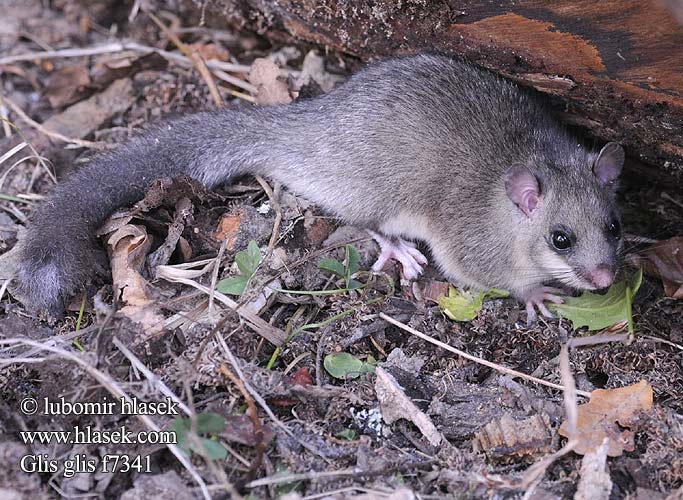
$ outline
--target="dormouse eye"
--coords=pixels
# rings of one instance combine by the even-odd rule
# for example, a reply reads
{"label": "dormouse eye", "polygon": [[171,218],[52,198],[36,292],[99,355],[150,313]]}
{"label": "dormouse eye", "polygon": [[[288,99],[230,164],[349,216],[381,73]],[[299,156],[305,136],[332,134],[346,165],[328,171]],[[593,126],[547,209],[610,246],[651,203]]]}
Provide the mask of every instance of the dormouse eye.
{"label": "dormouse eye", "polygon": [[564,251],[569,249],[572,245],[570,237],[566,232],[560,230],[556,230],[552,232],[551,237],[552,244],[554,248],[560,251]]}
{"label": "dormouse eye", "polygon": [[616,239],[620,238],[621,236],[621,228],[620,224],[618,220],[614,220],[609,224],[607,229],[609,234]]}

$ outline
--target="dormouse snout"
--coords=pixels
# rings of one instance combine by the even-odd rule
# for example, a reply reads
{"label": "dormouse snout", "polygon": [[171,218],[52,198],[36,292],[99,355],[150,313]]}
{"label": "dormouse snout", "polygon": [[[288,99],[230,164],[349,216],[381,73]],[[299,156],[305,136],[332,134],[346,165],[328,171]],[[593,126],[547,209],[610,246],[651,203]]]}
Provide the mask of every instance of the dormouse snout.
{"label": "dormouse snout", "polygon": [[607,264],[600,264],[593,269],[588,271],[586,278],[596,289],[601,289],[609,287],[613,283],[616,272],[615,266]]}

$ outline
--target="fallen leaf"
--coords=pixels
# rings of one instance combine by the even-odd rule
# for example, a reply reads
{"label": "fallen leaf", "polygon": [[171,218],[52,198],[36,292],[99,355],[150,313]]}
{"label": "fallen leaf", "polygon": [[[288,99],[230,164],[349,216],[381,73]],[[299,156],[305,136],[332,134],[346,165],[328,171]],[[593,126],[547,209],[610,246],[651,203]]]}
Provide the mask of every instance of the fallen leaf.
{"label": "fallen leaf", "polygon": [[517,457],[532,458],[545,455],[552,451],[552,435],[549,421],[546,415],[535,415],[522,420],[516,420],[511,415],[506,413],[499,419],[491,421],[476,434],[473,443],[475,451],[484,451],[489,458],[499,459],[507,459]]}
{"label": "fallen leaf", "polygon": [[258,58],[253,61],[249,75],[249,82],[257,87],[257,91],[256,100],[258,104],[265,105],[289,104],[292,100],[289,91],[288,86],[284,81],[280,80],[281,70],[273,61],[265,58]]}
{"label": "fallen leaf", "polygon": [[87,67],[75,66],[66,66],[52,73],[49,77],[46,92],[49,101],[52,107],[59,108],[73,103],[83,99],[86,95],[88,87],[91,83],[90,76]]}
{"label": "fallen leaf", "polygon": [[144,227],[128,224],[118,229],[110,235],[107,241],[107,246],[110,256],[113,285],[116,300],[120,298],[124,305],[118,312],[133,321],[142,325],[146,333],[153,334],[163,330],[164,318],[157,309],[157,305],[149,296],[149,285],[141,274],[151,243]]}
{"label": "fallen leaf", "polygon": [[568,427],[568,421],[564,421],[560,427],[559,434],[570,439],[575,438],[579,440],[574,452],[583,455],[595,451],[602,443],[604,438],[608,439],[607,455],[613,457],[621,455],[625,451],[634,451],[634,431],[629,429],[634,426],[640,414],[651,409],[653,402],[653,394],[652,387],[644,380],[636,384],[618,389],[599,389],[592,392],[589,402],[578,406],[578,414],[576,435],[570,437]]}
{"label": "fallen leaf", "polygon": [[261,439],[256,435],[252,419],[246,415],[232,415],[224,418],[225,422],[225,426],[220,435],[229,441],[253,447],[257,445],[260,441],[267,443],[271,441],[275,435],[274,431],[267,425],[262,426],[262,430],[263,434]]}
{"label": "fallen leaf", "polygon": [[495,298],[506,297],[510,294],[505,290],[494,289],[484,292],[462,291],[450,285],[447,297],[443,297],[438,301],[439,305],[445,314],[454,321],[470,321],[476,318],[478,313],[482,309],[485,298]]}
{"label": "fallen leaf", "polygon": [[376,374],[375,390],[379,401],[383,419],[386,423],[390,424],[397,420],[402,418],[410,421],[419,429],[432,446],[437,446],[442,442],[443,438],[441,434],[428,416],[418,408],[406,394],[394,377],[381,367],[377,367]]}
{"label": "fallen leaf", "polygon": [[639,270],[635,275],[612,285],[604,295],[585,291],[580,297],[568,297],[563,304],[547,304],[550,310],[571,321],[575,329],[585,326],[590,330],[600,330],[624,321],[632,322],[632,299],[638,291],[642,281],[642,271]]}
{"label": "fallen leaf", "polygon": [[212,43],[195,43],[188,46],[191,50],[200,56],[203,60],[217,60],[227,62],[230,57],[230,53],[222,46]]}
{"label": "fallen leaf", "polygon": [[629,254],[627,257],[627,262],[636,267],[642,267],[645,272],[662,279],[666,295],[678,299],[683,299],[683,236],[679,236],[657,242],[641,252]]}

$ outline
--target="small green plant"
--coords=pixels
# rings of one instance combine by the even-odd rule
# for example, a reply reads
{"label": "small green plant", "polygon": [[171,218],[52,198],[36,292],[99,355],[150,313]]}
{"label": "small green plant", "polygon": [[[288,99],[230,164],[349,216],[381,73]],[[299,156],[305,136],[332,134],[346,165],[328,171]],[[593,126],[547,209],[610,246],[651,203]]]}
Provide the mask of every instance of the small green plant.
{"label": "small green plant", "polygon": [[359,288],[363,285],[353,278],[359,270],[360,255],[357,249],[353,245],[347,244],[345,248],[345,258],[343,264],[336,259],[328,257],[323,259],[319,262],[318,267],[322,270],[330,272],[344,278],[345,282],[345,289],[350,290]]}
{"label": "small green plant", "polygon": [[327,355],[324,359],[323,365],[326,370],[332,377],[340,379],[347,379],[356,378],[365,373],[371,373],[375,371],[375,366],[376,360],[370,356],[367,362],[362,361],[348,353],[343,352]]}
{"label": "small green plant", "polygon": [[[177,439],[177,444],[186,454],[191,455],[193,452],[213,460],[219,460],[227,457],[227,450],[214,437],[225,429],[225,420],[220,414],[209,412],[201,413],[196,416],[196,433],[200,443],[190,439],[190,434],[192,427],[192,423],[191,419],[178,417],[174,419],[171,430],[175,431]],[[205,435],[210,437],[201,437]]]}
{"label": "small green plant", "polygon": [[357,432],[353,429],[346,429],[344,430],[339,432],[335,434],[335,437],[339,438],[344,440],[351,441],[355,440],[357,437]]}
{"label": "small green plant", "polygon": [[235,257],[235,261],[241,274],[223,279],[217,283],[216,289],[220,292],[226,294],[239,296],[243,294],[249,281],[257,270],[262,258],[260,250],[256,242],[252,239],[248,245],[247,249],[237,252]]}

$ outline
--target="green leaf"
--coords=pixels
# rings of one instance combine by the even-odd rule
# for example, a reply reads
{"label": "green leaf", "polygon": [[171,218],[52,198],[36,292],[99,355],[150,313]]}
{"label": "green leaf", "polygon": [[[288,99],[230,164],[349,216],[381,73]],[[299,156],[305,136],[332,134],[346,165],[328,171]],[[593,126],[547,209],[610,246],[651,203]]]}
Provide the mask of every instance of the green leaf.
{"label": "green leaf", "polygon": [[347,244],[345,248],[345,262],[344,262],[346,269],[346,279],[347,284],[351,276],[358,272],[359,268],[360,256],[358,251],[353,245]]}
{"label": "green leaf", "polygon": [[214,460],[218,460],[225,459],[228,453],[225,447],[220,443],[216,441],[209,439],[205,438],[201,438],[201,442],[203,446],[204,450],[202,450],[198,445],[194,451],[200,455],[204,455],[204,451],[208,458]]}
{"label": "green leaf", "polygon": [[474,293],[470,291],[461,291],[450,285],[448,292],[448,297],[443,297],[439,299],[439,305],[445,314],[454,321],[470,321],[474,319],[482,308],[485,292]]}
{"label": "green leaf", "polygon": [[239,296],[243,293],[251,276],[243,275],[239,275],[235,276],[229,277],[218,282],[216,288],[220,292],[226,294]]}
{"label": "green leaf", "polygon": [[247,249],[237,252],[235,257],[235,261],[240,271],[245,275],[251,277],[255,272],[261,260],[261,255],[259,247],[254,240],[250,240]]}
{"label": "green leaf", "polygon": [[337,259],[331,258],[322,258],[318,265],[319,269],[331,272],[340,276],[345,277],[345,270],[343,265]]}
{"label": "green leaf", "polygon": [[348,283],[347,289],[350,290],[361,288],[363,285],[362,283],[354,279],[350,279]]}
{"label": "green leaf", "polygon": [[453,320],[462,322],[474,320],[482,308],[485,299],[491,299],[508,297],[510,295],[508,291],[494,288],[484,292],[461,291],[450,285],[448,292],[448,297],[443,297],[439,299],[439,305],[445,314]]}
{"label": "green leaf", "polygon": [[609,289],[606,294],[602,295],[590,292],[585,292],[581,296],[565,298],[565,304],[549,304],[550,310],[570,320],[575,328],[586,326],[590,330],[599,330],[624,321],[628,321],[630,331],[632,331],[632,299],[637,292],[642,282],[642,270],[640,270],[630,278],[613,284]]}
{"label": "green leaf", "polygon": [[356,378],[365,373],[375,372],[375,367],[368,363],[364,362],[345,352],[341,352],[335,354],[327,355],[324,359],[324,366],[328,373],[334,378],[343,379]]}
{"label": "green leaf", "polygon": [[354,441],[352,440],[356,439],[357,435],[356,431],[352,429],[346,429],[344,430],[339,432],[334,436],[340,439],[344,439],[350,441]]}
{"label": "green leaf", "polygon": [[184,448],[184,444],[186,440],[189,429],[189,420],[181,417],[177,417],[172,421],[171,429],[175,432],[179,447]]}
{"label": "green leaf", "polygon": [[196,420],[196,424],[197,432],[201,434],[217,434],[221,432],[225,429],[225,420],[223,416],[217,413],[211,412],[205,412],[197,415]]}

